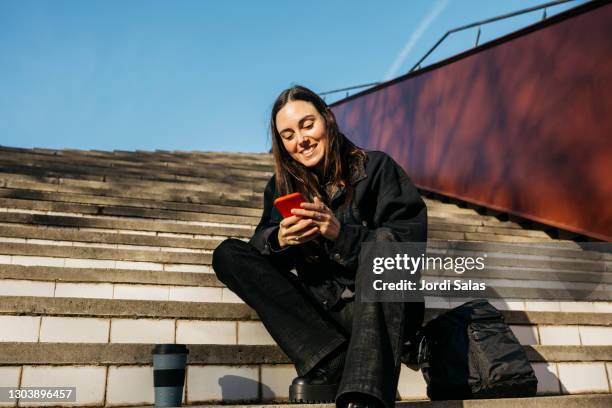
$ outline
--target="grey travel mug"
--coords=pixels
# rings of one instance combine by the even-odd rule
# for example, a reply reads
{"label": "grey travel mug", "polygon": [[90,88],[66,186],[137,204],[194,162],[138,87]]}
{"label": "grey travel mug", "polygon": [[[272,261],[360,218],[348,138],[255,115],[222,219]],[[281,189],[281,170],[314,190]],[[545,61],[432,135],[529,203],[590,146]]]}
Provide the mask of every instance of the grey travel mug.
{"label": "grey travel mug", "polygon": [[185,372],[187,356],[189,352],[186,346],[181,344],[156,344],[153,350],[154,385],[155,399],[155,407],[180,407],[182,404],[182,399],[185,376]]}

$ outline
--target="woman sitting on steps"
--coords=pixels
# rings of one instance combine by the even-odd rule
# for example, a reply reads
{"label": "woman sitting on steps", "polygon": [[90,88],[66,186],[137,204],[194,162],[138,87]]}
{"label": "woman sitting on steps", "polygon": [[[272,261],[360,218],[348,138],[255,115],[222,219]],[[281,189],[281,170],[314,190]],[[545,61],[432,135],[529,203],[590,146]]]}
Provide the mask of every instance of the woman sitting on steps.
{"label": "woman sitting on steps", "polygon": [[[355,284],[361,243],[367,241],[425,242],[427,233],[427,213],[425,205],[414,185],[398,164],[383,152],[366,152],[357,147],[340,132],[332,111],[320,97],[307,88],[295,86],[282,92],[274,103],[270,120],[275,172],[265,188],[263,216],[249,243],[227,238],[213,253],[213,267],[219,279],[256,311],[271,336],[294,364],[299,375],[290,386],[290,399],[295,402],[335,402],[337,407],[394,407],[401,362],[402,346],[422,324],[424,308],[423,302],[361,302],[355,300],[356,288]],[[291,211],[293,215],[283,219],[273,204],[274,198],[299,191],[308,202]]]}

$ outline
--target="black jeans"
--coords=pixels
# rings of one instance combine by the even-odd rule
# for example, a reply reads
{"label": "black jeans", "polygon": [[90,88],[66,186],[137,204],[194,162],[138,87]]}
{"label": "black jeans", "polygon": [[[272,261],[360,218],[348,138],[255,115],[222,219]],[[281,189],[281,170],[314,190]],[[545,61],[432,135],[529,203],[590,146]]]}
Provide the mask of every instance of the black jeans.
{"label": "black jeans", "polygon": [[[341,301],[329,310],[324,309],[304,282],[272,258],[263,255],[250,244],[236,239],[226,239],[215,249],[213,256],[213,267],[219,279],[257,312],[262,322],[276,342],[294,364],[299,375],[304,375],[327,355],[342,345],[348,346],[342,379],[335,402],[340,405],[347,393],[355,392],[368,394],[377,398],[387,407],[394,407],[401,362],[400,357],[404,341],[422,325],[424,303],[375,302]],[[359,284],[354,287],[359,291]]]}

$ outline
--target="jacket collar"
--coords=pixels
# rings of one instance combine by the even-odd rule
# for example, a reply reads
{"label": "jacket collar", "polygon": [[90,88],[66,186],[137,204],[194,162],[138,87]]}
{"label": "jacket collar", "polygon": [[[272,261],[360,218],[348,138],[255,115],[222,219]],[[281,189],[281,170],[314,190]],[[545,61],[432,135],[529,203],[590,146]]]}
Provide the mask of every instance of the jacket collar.
{"label": "jacket collar", "polygon": [[362,180],[367,178],[365,167],[365,161],[361,156],[357,156],[357,157],[350,165],[351,173],[349,178],[349,182],[353,185]]}
{"label": "jacket collar", "polygon": [[[358,182],[368,177],[365,168],[365,163],[364,159],[359,156],[349,164],[350,170],[350,174],[348,182],[352,185],[354,185]],[[346,187],[341,187],[335,191],[331,197],[332,202],[338,199],[344,195],[346,191]],[[329,185],[326,185],[326,188],[328,195],[330,194]]]}

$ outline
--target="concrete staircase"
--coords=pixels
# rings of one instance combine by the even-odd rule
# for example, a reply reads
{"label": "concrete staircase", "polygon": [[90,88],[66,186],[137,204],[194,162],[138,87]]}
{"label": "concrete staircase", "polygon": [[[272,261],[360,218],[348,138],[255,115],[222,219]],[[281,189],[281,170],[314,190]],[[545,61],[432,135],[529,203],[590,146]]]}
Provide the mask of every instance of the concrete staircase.
{"label": "concrete staircase", "polygon": [[[226,237],[249,239],[261,213],[261,193],[271,173],[271,157],[266,154],[49,150],[0,147],[0,386],[77,386],[77,405],[110,406],[151,405],[153,401],[151,350],[154,343],[186,343],[190,350],[185,391],[185,404],[286,402],[289,384],[296,373],[291,363],[273,341],[254,312],[216,278],[210,265],[212,250]],[[452,202],[438,196],[425,197],[429,213],[430,251],[444,253],[445,241],[452,240],[466,255],[487,251],[490,267],[483,276],[504,299],[493,300],[524,346],[539,379],[539,397],[520,401],[523,406],[611,406],[612,354],[612,257],[525,221]],[[408,402],[426,399],[424,382],[420,373],[403,366],[398,391],[398,405],[445,407],[463,402]],[[427,297],[427,319],[466,300]],[[466,401],[464,406],[511,406],[518,401],[510,400]]]}

